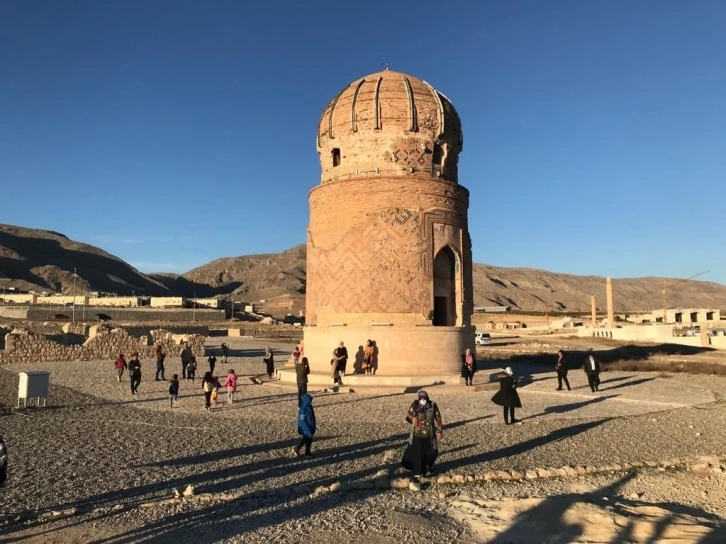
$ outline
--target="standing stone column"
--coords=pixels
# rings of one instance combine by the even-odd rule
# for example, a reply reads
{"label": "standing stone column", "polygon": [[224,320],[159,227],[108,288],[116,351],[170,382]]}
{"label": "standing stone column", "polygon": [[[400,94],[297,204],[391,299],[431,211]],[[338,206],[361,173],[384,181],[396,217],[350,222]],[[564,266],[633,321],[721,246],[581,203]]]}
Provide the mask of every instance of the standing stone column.
{"label": "standing stone column", "polygon": [[593,328],[596,326],[597,320],[596,301],[594,295],[591,295],[591,325]]}
{"label": "standing stone column", "polygon": [[607,311],[608,326],[612,329],[615,325],[614,318],[613,297],[612,280],[609,276],[606,280]]}

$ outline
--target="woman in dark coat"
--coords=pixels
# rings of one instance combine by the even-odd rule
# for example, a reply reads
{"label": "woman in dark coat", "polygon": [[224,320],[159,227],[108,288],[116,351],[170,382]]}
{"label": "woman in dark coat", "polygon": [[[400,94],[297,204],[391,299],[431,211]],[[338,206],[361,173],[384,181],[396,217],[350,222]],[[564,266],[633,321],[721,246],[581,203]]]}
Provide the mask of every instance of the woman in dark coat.
{"label": "woman in dark coat", "polygon": [[462,357],[462,376],[465,380],[465,384],[469,386],[473,385],[473,379],[477,369],[476,366],[476,360],[470,348],[467,348],[464,353]]}
{"label": "woman in dark coat", "polygon": [[494,403],[503,407],[503,411],[505,424],[516,423],[515,414],[515,408],[521,408],[522,406],[519,396],[516,390],[517,385],[511,367],[507,367],[504,373],[499,375],[500,390],[491,398]]}
{"label": "woman in dark coat", "polygon": [[418,393],[417,399],[409,407],[406,421],[412,425],[409,444],[404,453],[402,466],[416,475],[426,476],[427,472],[431,472],[438,454],[438,442],[442,437],[442,419],[437,405],[429,399],[428,394],[423,390]]}

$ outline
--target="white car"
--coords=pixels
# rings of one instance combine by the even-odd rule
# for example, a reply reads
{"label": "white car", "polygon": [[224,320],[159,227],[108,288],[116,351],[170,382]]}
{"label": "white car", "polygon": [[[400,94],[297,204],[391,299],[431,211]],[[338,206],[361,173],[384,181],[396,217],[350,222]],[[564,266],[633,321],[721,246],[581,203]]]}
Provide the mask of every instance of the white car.
{"label": "white car", "polygon": [[483,332],[477,332],[475,338],[475,344],[478,345],[487,345],[491,344],[491,337],[489,333]]}

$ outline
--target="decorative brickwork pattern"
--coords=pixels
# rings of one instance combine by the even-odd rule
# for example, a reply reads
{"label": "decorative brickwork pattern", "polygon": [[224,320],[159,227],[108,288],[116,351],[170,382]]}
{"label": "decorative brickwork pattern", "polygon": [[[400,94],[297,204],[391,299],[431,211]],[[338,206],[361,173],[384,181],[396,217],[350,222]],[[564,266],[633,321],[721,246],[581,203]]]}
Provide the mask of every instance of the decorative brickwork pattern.
{"label": "decorative brickwork pattern", "polygon": [[[403,180],[387,177],[328,183],[316,188],[310,195],[310,223],[308,231],[308,258],[306,308],[306,323],[316,324],[320,308],[325,307],[337,313],[399,313],[421,315],[421,322],[428,320],[433,308],[433,258],[443,242],[450,245],[462,265],[460,296],[462,323],[469,323],[466,308],[473,308],[472,290],[465,286],[472,284],[469,239],[466,232],[468,199],[468,192],[464,187],[451,183],[424,179],[414,175]],[[443,225],[445,234],[443,238],[435,232],[435,225]]]}
{"label": "decorative brickwork pattern", "polygon": [[389,208],[367,213],[361,221],[349,226],[333,247],[328,248],[312,247],[308,256],[308,274],[321,279],[308,284],[308,304],[319,307],[326,306],[340,312],[373,313],[380,312],[423,313],[428,305],[428,300],[423,298],[422,281],[420,270],[420,215],[417,211],[404,208]]}

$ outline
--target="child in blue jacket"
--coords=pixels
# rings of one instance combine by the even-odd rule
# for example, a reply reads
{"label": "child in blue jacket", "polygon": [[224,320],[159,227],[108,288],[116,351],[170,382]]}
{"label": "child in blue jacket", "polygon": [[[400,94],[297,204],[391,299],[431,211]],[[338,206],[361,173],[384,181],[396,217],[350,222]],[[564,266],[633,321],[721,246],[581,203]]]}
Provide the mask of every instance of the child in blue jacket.
{"label": "child in blue jacket", "polygon": [[312,455],[310,450],[313,437],[316,431],[316,423],[314,410],[312,404],[313,397],[310,394],[306,393],[301,396],[301,405],[298,412],[298,432],[302,437],[298,445],[292,449],[293,453],[296,457],[300,455],[301,448],[305,445],[305,455],[308,456]]}

